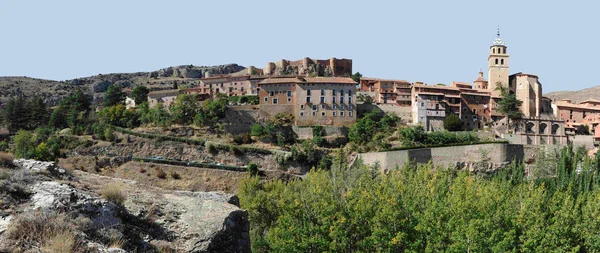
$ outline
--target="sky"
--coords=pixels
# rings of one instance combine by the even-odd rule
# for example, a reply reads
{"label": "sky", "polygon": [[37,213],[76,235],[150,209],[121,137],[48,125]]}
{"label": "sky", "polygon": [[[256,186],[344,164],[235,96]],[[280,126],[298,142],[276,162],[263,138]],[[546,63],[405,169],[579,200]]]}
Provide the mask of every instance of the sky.
{"label": "sky", "polygon": [[600,37],[597,27],[600,17],[596,12],[600,4],[594,1],[434,1],[349,1],[322,0],[284,1],[225,1],[178,0],[166,1],[142,0],[112,0],[92,1],[70,0],[1,0],[0,9],[0,76],[25,76],[57,80],[65,80],[100,74],[149,71],[176,65],[217,65],[231,63],[262,68],[268,63],[283,59],[296,60],[308,57],[319,59],[348,58],[353,59],[353,70],[366,76],[421,81],[432,84],[456,81],[473,82],[481,69],[487,77],[487,57],[498,26],[510,56],[510,73],[522,72],[539,75],[544,91],[577,90],[600,85],[600,77],[596,76],[600,51],[596,48]]}

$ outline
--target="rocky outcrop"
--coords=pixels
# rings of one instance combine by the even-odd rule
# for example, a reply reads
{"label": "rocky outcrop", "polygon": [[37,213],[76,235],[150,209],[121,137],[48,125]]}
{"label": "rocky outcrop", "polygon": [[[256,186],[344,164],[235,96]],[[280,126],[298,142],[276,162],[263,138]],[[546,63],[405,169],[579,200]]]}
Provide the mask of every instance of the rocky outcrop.
{"label": "rocky outcrop", "polygon": [[[55,181],[40,177],[29,185],[31,195],[27,202],[22,204],[19,213],[35,212],[42,209],[44,213],[53,212],[67,213],[70,217],[83,217],[90,222],[86,226],[89,231],[81,231],[80,234],[89,250],[96,252],[122,252],[141,249],[145,252],[157,252],[161,249],[171,249],[177,252],[250,252],[249,225],[247,212],[237,207],[238,201],[234,195],[217,192],[203,192],[169,191],[139,184],[134,181],[124,180],[76,171],[69,180]],[[68,172],[52,163],[29,160],[16,160],[16,164],[22,170],[41,174],[68,174]],[[98,194],[108,187],[117,187],[126,199],[122,204],[106,200]],[[122,248],[108,248],[103,235],[108,233],[115,234],[122,234],[128,241]],[[3,241],[3,232],[15,219],[14,214],[0,218],[0,241]]]}
{"label": "rocky outcrop", "polygon": [[189,78],[200,78],[212,75],[225,74],[229,74],[238,72],[245,69],[245,67],[235,64],[225,64],[227,65],[207,66],[201,66],[185,65],[166,68],[157,71],[151,72],[148,75],[149,78],[170,77]]}

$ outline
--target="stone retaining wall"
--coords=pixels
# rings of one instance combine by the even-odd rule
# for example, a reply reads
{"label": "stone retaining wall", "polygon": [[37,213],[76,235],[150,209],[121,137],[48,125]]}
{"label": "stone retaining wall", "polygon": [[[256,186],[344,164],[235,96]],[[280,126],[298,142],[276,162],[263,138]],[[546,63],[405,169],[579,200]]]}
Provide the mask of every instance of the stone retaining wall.
{"label": "stone retaining wall", "polygon": [[421,163],[427,163],[431,161],[434,166],[438,166],[446,168],[466,169],[476,172],[491,172],[500,168],[512,162],[513,160],[522,161],[524,157],[524,150],[522,145],[518,145],[502,143],[493,143],[491,144],[483,144],[456,146],[447,147],[427,148],[382,152],[375,152],[359,154],[365,164],[372,165],[378,163],[380,168],[384,170],[389,170],[397,168],[401,168],[410,161]]}

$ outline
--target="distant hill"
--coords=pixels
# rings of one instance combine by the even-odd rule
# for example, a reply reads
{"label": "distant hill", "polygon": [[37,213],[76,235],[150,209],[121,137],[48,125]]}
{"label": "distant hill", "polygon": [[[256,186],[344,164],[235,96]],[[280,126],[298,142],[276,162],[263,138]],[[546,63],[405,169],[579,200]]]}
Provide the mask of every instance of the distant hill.
{"label": "distant hill", "polygon": [[228,74],[238,72],[246,68],[236,64],[226,64],[228,65],[206,66],[201,66],[185,65],[170,67],[150,72],[124,73],[100,74],[95,76],[78,78],[64,81],[57,81],[26,77],[0,77],[0,106],[11,97],[21,95],[27,96],[40,95],[51,106],[57,105],[61,99],[77,89],[83,89],[83,91],[93,96],[95,101],[101,100],[105,91],[110,84],[118,84],[125,88],[130,88],[136,85],[145,85],[153,89],[167,89],[172,88],[177,85],[179,87],[194,86],[200,84],[199,78],[203,77],[210,74],[214,75],[219,74]]}
{"label": "distant hill", "polygon": [[543,95],[552,99],[552,100],[571,99],[573,103],[578,103],[585,100],[589,99],[593,99],[600,100],[600,86],[594,86],[596,87],[587,88],[582,90],[576,91],[558,91],[545,94]]}

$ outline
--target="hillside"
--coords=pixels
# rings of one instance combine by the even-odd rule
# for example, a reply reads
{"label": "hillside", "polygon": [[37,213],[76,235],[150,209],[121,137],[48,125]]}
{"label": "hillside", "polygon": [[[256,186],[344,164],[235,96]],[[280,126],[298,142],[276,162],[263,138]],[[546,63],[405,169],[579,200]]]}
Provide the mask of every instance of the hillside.
{"label": "hillside", "polygon": [[559,91],[545,94],[543,95],[552,99],[552,100],[571,99],[573,103],[578,103],[587,99],[595,99],[600,100],[600,86],[594,86],[596,87],[587,88],[582,90],[576,91]]}
{"label": "hillside", "polygon": [[201,66],[185,65],[170,67],[150,72],[124,73],[100,74],[95,76],[78,78],[70,80],[60,81],[48,80],[26,77],[0,77],[0,106],[11,97],[20,95],[29,96],[38,95],[42,96],[49,105],[54,106],[64,97],[74,90],[80,88],[84,90],[87,94],[93,95],[95,101],[100,100],[107,87],[111,84],[118,84],[125,88],[132,87],[136,85],[145,85],[154,89],[168,89],[174,87],[175,85],[192,86],[199,84],[199,78],[209,75],[236,73],[246,68],[236,64],[225,64],[227,65],[207,66]]}

